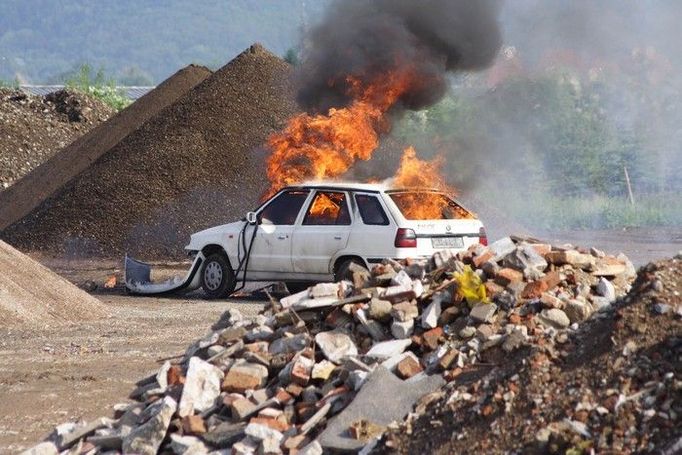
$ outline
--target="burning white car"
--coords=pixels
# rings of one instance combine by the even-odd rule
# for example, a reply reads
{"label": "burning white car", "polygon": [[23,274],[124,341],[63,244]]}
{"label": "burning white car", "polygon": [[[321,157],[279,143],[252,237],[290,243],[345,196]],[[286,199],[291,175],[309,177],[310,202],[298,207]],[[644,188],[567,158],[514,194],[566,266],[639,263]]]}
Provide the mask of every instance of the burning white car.
{"label": "burning white car", "polygon": [[348,279],[354,264],[368,269],[387,258],[409,258],[429,257],[439,250],[463,250],[476,243],[487,244],[486,229],[473,213],[443,192],[429,189],[394,189],[381,184],[335,183],[305,184],[284,188],[239,222],[218,226],[193,234],[186,249],[197,256],[186,278],[162,284],[150,284],[148,265],[126,257],[126,284],[131,293],[154,294],[202,288],[208,298],[226,297],[235,291],[237,284],[252,281],[284,281],[291,288],[304,283]]}

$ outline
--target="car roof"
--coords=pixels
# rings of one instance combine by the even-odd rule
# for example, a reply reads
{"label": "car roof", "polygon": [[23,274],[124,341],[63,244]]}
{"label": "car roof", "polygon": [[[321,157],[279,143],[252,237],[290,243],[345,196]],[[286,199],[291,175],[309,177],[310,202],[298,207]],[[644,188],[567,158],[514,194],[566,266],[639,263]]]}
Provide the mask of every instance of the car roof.
{"label": "car roof", "polygon": [[319,189],[342,190],[354,191],[377,192],[392,192],[415,191],[429,191],[442,192],[432,188],[393,188],[385,182],[377,183],[362,183],[346,181],[314,181],[310,182],[306,182],[298,185],[292,185],[282,189]]}

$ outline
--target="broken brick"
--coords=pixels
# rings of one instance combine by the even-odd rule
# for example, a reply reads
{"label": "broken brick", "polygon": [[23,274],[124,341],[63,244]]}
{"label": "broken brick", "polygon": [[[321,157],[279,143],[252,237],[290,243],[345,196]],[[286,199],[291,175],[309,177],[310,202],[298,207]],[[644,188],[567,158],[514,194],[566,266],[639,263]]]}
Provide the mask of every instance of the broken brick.
{"label": "broken brick", "polygon": [[437,327],[428,331],[427,331],[422,335],[422,339],[425,345],[431,350],[437,349],[442,337],[443,333],[443,329],[441,327]]}
{"label": "broken brick", "polygon": [[398,376],[403,379],[407,379],[423,371],[423,369],[417,360],[413,356],[408,355],[402,360],[398,363],[396,367],[396,371]]}
{"label": "broken brick", "polygon": [[544,292],[548,290],[547,282],[541,280],[528,282],[521,293],[521,298],[526,299],[538,299]]}
{"label": "broken brick", "polygon": [[522,272],[509,268],[503,268],[498,271],[497,275],[495,278],[495,282],[501,286],[506,287],[510,285],[522,282],[524,277]]}

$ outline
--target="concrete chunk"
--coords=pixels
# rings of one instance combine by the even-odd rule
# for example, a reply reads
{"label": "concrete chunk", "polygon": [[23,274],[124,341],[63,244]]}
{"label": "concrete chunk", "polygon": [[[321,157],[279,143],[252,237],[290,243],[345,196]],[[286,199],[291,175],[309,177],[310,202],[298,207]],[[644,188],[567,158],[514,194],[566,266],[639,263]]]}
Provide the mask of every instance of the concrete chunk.
{"label": "concrete chunk", "polygon": [[224,376],[223,372],[218,368],[207,362],[193,356],[190,360],[186,378],[178,408],[178,416],[183,417],[193,414],[196,411],[202,412],[210,408],[215,402],[221,391],[221,382]]}
{"label": "concrete chunk", "polygon": [[438,319],[441,314],[441,300],[440,296],[435,296],[432,301],[424,310],[421,317],[421,323],[422,327],[426,329],[430,329],[435,328],[438,324]]}
{"label": "concrete chunk", "polygon": [[406,339],[404,340],[393,340],[374,344],[370,350],[366,354],[367,357],[383,360],[388,359],[396,355],[400,354],[413,343],[411,339]]}
{"label": "concrete chunk", "polygon": [[358,352],[357,348],[351,338],[345,333],[337,331],[331,331],[329,332],[320,332],[315,337],[315,342],[322,351],[326,358],[331,361],[338,364],[344,357],[357,356]]}
{"label": "concrete chunk", "polygon": [[123,441],[122,450],[124,454],[155,455],[166,435],[171,419],[177,408],[177,402],[172,398],[167,396],[157,408],[156,413],[146,422],[142,425],[133,429]]}
{"label": "concrete chunk", "polygon": [[500,239],[488,246],[488,250],[492,252],[494,256],[493,255],[492,262],[497,262],[499,261],[516,250],[516,245],[510,237],[505,237]]}
{"label": "concrete chunk", "polygon": [[614,285],[607,279],[603,277],[601,277],[596,287],[597,294],[609,300],[609,304],[616,300],[616,293]]}
{"label": "concrete chunk", "polygon": [[420,397],[441,387],[445,382],[440,375],[436,375],[412,382],[402,381],[386,369],[380,366],[369,376],[367,381],[347,408],[329,421],[327,427],[318,438],[322,448],[329,450],[356,451],[364,446],[365,442],[351,438],[347,431],[351,424],[360,419],[365,419],[376,424],[385,426],[395,420],[401,421]]}
{"label": "concrete chunk", "polygon": [[546,326],[552,327],[558,329],[563,329],[568,327],[571,323],[568,317],[565,312],[560,309],[553,308],[551,309],[546,309],[542,310],[538,317],[540,321]]}
{"label": "concrete chunk", "polygon": [[473,320],[480,323],[491,322],[495,313],[497,309],[496,305],[492,303],[488,304],[479,304],[473,307],[469,315]]}

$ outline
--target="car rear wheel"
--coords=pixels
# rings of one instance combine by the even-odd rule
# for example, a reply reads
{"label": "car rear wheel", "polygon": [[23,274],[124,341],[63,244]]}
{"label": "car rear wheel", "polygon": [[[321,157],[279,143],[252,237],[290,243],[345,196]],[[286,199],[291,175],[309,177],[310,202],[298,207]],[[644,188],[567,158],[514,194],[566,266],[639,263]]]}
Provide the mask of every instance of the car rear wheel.
{"label": "car rear wheel", "polygon": [[227,258],[224,254],[218,253],[214,253],[207,257],[203,265],[201,272],[202,287],[207,298],[212,299],[224,298],[229,296],[234,290],[236,286],[236,278]]}
{"label": "car rear wheel", "polygon": [[344,280],[353,282],[353,270],[360,268],[368,272],[368,270],[364,262],[359,259],[354,258],[345,260],[338,265],[335,272],[334,277],[335,281],[338,282]]}

